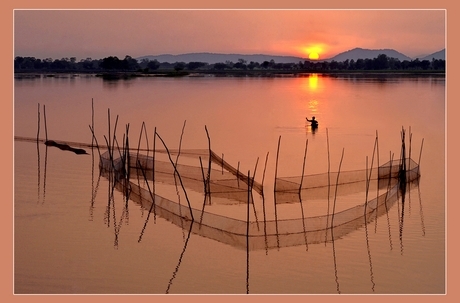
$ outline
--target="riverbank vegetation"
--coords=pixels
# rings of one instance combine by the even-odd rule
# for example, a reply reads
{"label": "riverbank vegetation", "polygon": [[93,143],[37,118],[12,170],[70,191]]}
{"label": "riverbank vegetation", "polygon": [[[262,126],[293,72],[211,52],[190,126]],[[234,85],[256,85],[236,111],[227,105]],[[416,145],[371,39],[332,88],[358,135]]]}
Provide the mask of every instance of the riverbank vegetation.
{"label": "riverbank vegetation", "polygon": [[88,58],[77,61],[76,57],[57,59],[38,59],[34,57],[15,57],[14,64],[14,73],[88,73],[97,74],[107,78],[126,78],[149,75],[158,76],[175,76],[208,74],[219,75],[257,75],[315,73],[351,73],[355,74],[368,73],[388,73],[405,74],[409,73],[436,74],[445,74],[446,61],[442,59],[422,60],[417,59],[400,61],[399,59],[389,57],[383,53],[372,59],[364,59],[339,61],[319,61],[307,60],[296,63],[278,63],[273,60],[261,62],[251,62],[241,59],[236,62],[227,61],[211,64],[204,62],[181,62],[169,63],[146,59],[138,60],[126,55],[123,60],[115,56],[111,56],[101,59],[94,59]]}

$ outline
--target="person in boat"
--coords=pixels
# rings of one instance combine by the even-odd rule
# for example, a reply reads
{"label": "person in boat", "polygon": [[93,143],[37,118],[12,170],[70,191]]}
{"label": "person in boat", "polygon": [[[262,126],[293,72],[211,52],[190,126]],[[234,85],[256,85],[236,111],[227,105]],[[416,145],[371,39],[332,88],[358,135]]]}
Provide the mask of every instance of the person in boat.
{"label": "person in boat", "polygon": [[315,120],[315,116],[314,115],[310,121],[307,116],[306,119],[306,120],[311,123],[311,127],[313,128],[317,128],[318,126],[318,122],[319,121]]}

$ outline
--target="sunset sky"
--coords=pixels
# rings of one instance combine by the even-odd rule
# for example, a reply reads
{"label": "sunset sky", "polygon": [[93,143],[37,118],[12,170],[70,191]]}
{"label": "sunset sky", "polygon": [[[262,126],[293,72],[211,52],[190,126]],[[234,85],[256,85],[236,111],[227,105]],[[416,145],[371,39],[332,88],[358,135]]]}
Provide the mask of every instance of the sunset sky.
{"label": "sunset sky", "polygon": [[289,55],[307,58],[316,53],[320,60],[330,58],[342,52],[358,47],[370,49],[394,49],[412,58],[430,54],[446,48],[446,10],[437,10],[15,10],[14,15],[14,56],[29,56],[43,59],[48,58],[57,59],[75,57],[79,60],[88,58],[99,59],[109,56],[117,56],[123,59],[127,54],[135,58],[146,55],[179,54],[194,52]]}

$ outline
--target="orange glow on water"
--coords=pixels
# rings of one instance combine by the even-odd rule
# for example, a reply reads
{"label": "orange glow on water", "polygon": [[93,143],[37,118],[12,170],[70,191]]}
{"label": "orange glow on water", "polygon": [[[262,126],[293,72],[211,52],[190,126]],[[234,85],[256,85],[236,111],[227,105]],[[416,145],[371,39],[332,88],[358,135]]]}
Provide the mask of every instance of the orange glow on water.
{"label": "orange glow on water", "polygon": [[318,87],[318,75],[316,74],[311,74],[308,78],[308,86],[310,90],[316,90]]}

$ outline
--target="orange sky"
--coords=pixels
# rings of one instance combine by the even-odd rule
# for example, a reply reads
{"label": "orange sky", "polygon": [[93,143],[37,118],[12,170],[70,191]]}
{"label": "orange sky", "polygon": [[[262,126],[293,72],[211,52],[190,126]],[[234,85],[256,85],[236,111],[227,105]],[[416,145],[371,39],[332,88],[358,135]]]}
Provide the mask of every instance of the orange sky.
{"label": "orange sky", "polygon": [[78,60],[88,58],[98,59],[110,56],[117,56],[123,59],[126,54],[135,57],[147,55],[176,54],[191,52],[291,55],[308,58],[307,50],[316,49],[321,59],[326,59],[356,47],[375,49],[389,48],[394,49],[410,57],[423,56],[445,48],[446,16],[445,10],[50,10],[15,10],[14,15],[14,55],[56,59],[74,57]]}

